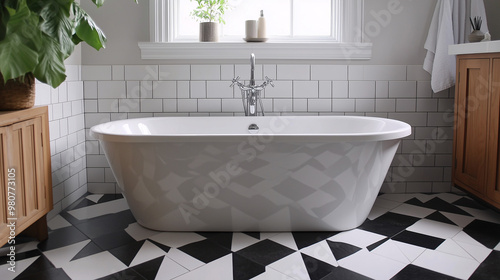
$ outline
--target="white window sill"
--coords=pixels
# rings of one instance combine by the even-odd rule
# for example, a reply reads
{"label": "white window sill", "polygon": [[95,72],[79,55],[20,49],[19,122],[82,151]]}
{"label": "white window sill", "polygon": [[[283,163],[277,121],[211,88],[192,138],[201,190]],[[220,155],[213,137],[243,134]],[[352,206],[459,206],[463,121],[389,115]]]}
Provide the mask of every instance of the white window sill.
{"label": "white window sill", "polygon": [[205,43],[197,42],[176,42],[172,43],[156,42],[140,42],[139,47],[141,50],[141,59],[148,59],[179,60],[210,60],[239,59],[246,58],[250,53],[254,53],[259,59],[282,60],[280,59],[293,60],[369,60],[372,56],[372,43],[347,43],[313,42],[295,43],[273,42],[260,43],[230,42]]}

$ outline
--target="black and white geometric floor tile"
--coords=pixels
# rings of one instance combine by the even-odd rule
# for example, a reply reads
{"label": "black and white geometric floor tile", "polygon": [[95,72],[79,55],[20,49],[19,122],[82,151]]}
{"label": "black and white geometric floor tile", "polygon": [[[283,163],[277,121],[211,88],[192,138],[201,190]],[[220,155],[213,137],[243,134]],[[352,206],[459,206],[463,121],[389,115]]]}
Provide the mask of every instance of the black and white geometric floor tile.
{"label": "black and white geometric floor tile", "polygon": [[343,232],[234,232],[159,232],[146,229],[136,223],[122,195],[88,195],[75,203],[49,222],[49,239],[40,243],[30,239],[16,238],[16,273],[9,271],[7,262],[7,248],[0,249],[0,279],[174,279],[178,280],[213,279],[299,280],[306,279],[500,279],[500,214],[482,206],[468,197],[447,193],[446,194],[380,195],[368,219],[358,228]]}

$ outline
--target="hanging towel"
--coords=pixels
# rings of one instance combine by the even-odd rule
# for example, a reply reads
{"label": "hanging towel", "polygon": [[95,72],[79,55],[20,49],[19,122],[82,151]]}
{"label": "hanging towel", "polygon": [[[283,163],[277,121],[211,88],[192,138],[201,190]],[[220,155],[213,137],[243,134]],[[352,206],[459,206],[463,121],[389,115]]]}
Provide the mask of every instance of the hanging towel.
{"label": "hanging towel", "polygon": [[438,0],[431,23],[427,39],[424,46],[427,52],[423,67],[428,72],[431,74],[431,86],[434,93],[439,92],[447,89],[455,85],[456,73],[456,57],[452,55],[448,55],[448,45],[464,43],[468,34],[470,33],[470,28],[469,17],[481,16],[483,20],[483,25],[481,29],[484,33],[488,31],[487,26],[486,15],[483,0]]}

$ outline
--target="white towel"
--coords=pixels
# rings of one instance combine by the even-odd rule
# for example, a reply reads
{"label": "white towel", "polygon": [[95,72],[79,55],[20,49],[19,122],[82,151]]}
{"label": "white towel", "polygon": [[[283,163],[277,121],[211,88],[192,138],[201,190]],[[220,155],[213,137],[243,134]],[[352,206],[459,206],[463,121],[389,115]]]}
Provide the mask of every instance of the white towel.
{"label": "white towel", "polygon": [[424,46],[427,52],[423,67],[428,72],[431,74],[431,87],[434,92],[439,92],[447,89],[455,85],[456,67],[456,57],[452,55],[448,55],[448,46],[454,44],[464,43],[468,34],[470,33],[470,28],[469,17],[481,16],[483,20],[483,25],[481,30],[488,33],[485,9],[483,0],[475,0],[471,2],[470,0],[438,0],[429,31],[427,39]]}

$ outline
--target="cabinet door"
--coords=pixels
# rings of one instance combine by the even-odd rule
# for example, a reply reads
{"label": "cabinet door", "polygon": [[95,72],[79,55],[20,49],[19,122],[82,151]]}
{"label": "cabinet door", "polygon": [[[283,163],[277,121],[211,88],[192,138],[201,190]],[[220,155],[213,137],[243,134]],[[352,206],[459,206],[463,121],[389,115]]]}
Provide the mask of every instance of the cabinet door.
{"label": "cabinet door", "polygon": [[481,195],[485,193],[485,173],[486,149],[488,126],[489,71],[490,63],[490,59],[458,59],[458,81],[455,105],[455,128],[453,173],[454,183],[465,188],[473,193]]}
{"label": "cabinet door", "polygon": [[11,144],[9,148],[12,152],[12,161],[10,165],[16,168],[16,200],[17,228],[21,230],[41,217],[41,210],[45,209],[47,205],[47,197],[43,167],[43,154],[41,124],[41,117],[32,119],[14,124],[10,126]]}
{"label": "cabinet door", "polygon": [[492,72],[490,114],[490,124],[489,149],[490,151],[488,157],[488,174],[487,195],[490,200],[497,203],[497,206],[500,206],[500,139],[499,135],[500,123],[500,58],[496,59],[493,59]]}

